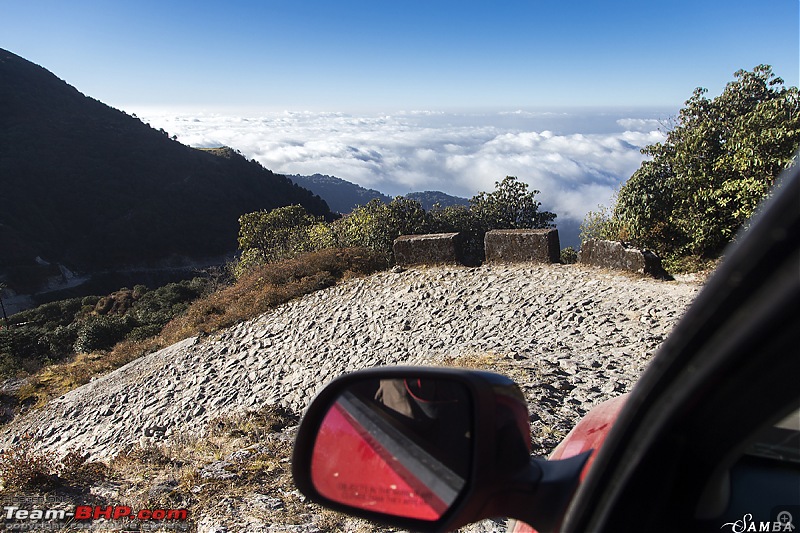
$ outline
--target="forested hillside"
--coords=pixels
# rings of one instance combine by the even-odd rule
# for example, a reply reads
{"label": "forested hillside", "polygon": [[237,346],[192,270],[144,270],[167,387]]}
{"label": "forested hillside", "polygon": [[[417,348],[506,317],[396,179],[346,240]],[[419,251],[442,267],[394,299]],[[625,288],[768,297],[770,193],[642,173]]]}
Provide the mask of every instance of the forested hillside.
{"label": "forested hillside", "polygon": [[328,215],[327,205],[318,197],[228,148],[205,150],[192,149],[170,138],[168,132],[155,130],[138,119],[84,95],[48,71],[4,50],[0,50],[0,250],[0,280],[19,292],[35,292],[45,277],[58,273],[57,263],[86,273],[123,266],[153,264],[178,257],[207,257],[235,250],[239,215],[249,212],[298,203],[316,215]]}

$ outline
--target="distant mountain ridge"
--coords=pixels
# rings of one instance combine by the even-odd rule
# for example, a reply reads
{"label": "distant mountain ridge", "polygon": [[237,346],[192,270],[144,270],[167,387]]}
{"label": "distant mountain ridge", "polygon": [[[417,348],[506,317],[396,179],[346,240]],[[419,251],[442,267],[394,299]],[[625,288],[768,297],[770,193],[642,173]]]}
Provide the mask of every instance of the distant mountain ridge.
{"label": "distant mountain ridge", "polygon": [[[326,201],[332,211],[344,214],[351,212],[356,206],[363,206],[371,200],[376,198],[385,203],[391,202],[394,198],[375,190],[362,187],[356,184],[337,177],[319,174],[309,176],[297,175],[286,175],[294,182],[318,195]],[[451,195],[438,191],[426,191],[422,192],[414,192],[404,195],[407,198],[419,201],[425,210],[429,210],[437,203],[444,207],[455,205],[469,205],[469,200]]]}
{"label": "distant mountain ridge", "polygon": [[328,175],[316,174],[309,176],[287,174],[288,178],[301,187],[305,188],[324,199],[332,211],[344,214],[351,212],[355,207],[367,204],[371,200],[376,198],[385,203],[391,202],[393,198],[373,189],[368,189],[343,179]]}
{"label": "distant mountain ridge", "polygon": [[183,145],[135,118],[86,96],[45,69],[0,48],[0,251],[0,279],[16,291],[36,291],[46,277],[58,273],[58,264],[84,273],[136,265],[151,265],[178,257],[195,258],[216,256],[236,251],[239,216],[245,213],[299,203],[313,214],[331,216],[327,204],[319,197],[229,148],[202,150]]}

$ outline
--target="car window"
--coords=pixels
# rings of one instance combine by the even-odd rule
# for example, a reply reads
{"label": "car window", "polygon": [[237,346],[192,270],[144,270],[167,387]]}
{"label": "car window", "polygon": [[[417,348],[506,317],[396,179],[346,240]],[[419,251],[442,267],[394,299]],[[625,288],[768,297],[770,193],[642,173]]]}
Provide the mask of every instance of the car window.
{"label": "car window", "polygon": [[800,464],[800,408],[777,423],[761,431],[746,452],[747,455],[790,462]]}

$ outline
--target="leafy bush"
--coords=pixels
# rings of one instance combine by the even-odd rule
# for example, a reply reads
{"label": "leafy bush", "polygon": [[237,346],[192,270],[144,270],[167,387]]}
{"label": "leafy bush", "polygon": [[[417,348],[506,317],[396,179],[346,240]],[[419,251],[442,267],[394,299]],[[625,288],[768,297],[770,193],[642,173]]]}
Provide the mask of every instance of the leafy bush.
{"label": "leafy bush", "polygon": [[322,221],[322,217],[316,217],[308,214],[302,206],[298,205],[275,208],[270,211],[262,211],[242,215],[239,219],[240,228],[239,235],[239,246],[243,251],[241,263],[244,267],[272,262],[311,250],[309,235],[310,228]]}
{"label": "leafy bush", "polygon": [[610,208],[600,205],[597,211],[589,211],[585,216],[583,221],[580,226],[580,241],[582,242],[593,239],[602,240],[615,240],[624,241],[629,240],[629,236],[620,229],[618,220],[613,217],[613,213]]}
{"label": "leafy bush", "polygon": [[796,87],[786,88],[782,79],[775,76],[769,66],[761,65],[750,71],[739,70],[718,97],[708,100],[705,89],[698,88],[680,112],[676,125],[668,134],[665,142],[648,146],[641,151],[652,158],[641,166],[621,189],[613,211],[612,230],[640,245],[671,259],[683,256],[716,257],[755,211],[757,205],[766,196],[778,175],[791,164],[800,140],[800,96]]}
{"label": "leafy bush", "polygon": [[433,233],[445,233],[458,232],[462,234],[462,242],[464,247],[465,261],[471,264],[480,264],[485,256],[484,244],[485,228],[478,221],[473,211],[468,207],[461,205],[456,205],[445,207],[435,205],[427,214],[428,232]]}
{"label": "leafy bush", "polygon": [[387,260],[391,262],[393,242],[399,235],[424,233],[426,230],[424,210],[419,202],[399,196],[387,205],[377,199],[373,199],[364,206],[356,208],[349,214],[334,222],[331,228],[334,242],[341,247],[362,247],[371,249],[383,255]]}
{"label": "leafy bush", "polygon": [[46,329],[53,329],[59,326],[66,326],[70,324],[81,311],[84,305],[84,299],[78,298],[74,298],[43,304],[33,309],[22,311],[11,316],[10,320],[12,324],[17,325],[25,323],[35,323]]}
{"label": "leafy bush", "polygon": [[81,326],[78,332],[74,347],[76,352],[82,352],[86,353],[98,350],[105,350],[110,348],[115,344],[125,338],[128,333],[134,328],[134,322],[131,317],[108,316],[93,316],[86,320]]}
{"label": "leafy bush", "polygon": [[333,229],[332,225],[320,222],[308,228],[308,233],[309,243],[312,250],[320,250],[330,248],[335,248],[340,247],[339,239]]}

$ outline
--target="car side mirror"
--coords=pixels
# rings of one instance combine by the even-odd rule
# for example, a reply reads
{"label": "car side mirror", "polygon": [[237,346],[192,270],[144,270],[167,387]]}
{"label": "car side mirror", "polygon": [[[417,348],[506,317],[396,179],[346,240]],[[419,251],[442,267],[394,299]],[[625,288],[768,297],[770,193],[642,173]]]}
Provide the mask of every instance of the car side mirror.
{"label": "car side mirror", "polygon": [[527,406],[518,386],[508,378],[494,373],[438,368],[398,367],[371,369],[342,376],[323,389],[310,406],[299,428],[293,455],[293,475],[297,486],[309,499],[329,507],[378,522],[419,531],[449,530],[489,517],[508,516],[528,522],[542,532],[553,528],[561,517],[578,482],[586,456],[559,461],[530,460],[530,433]]}

